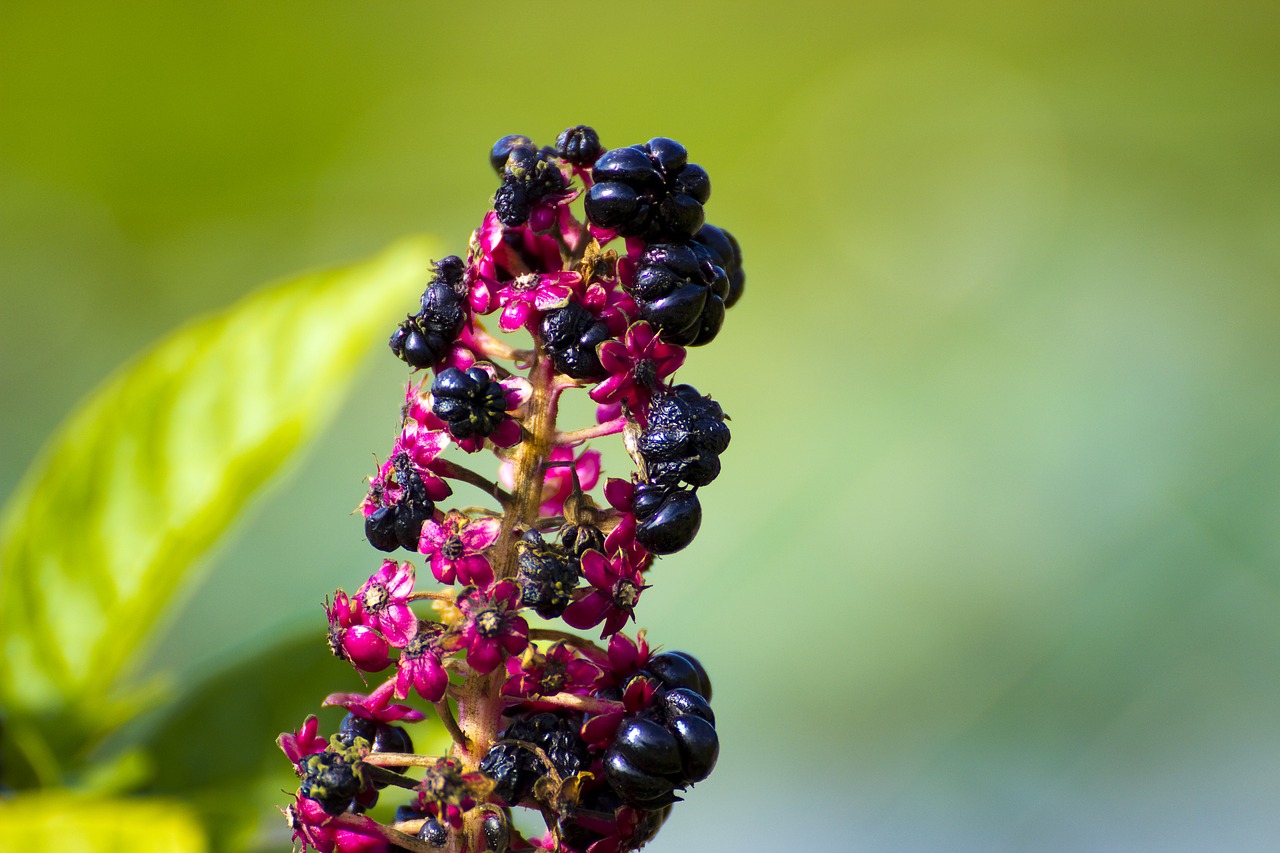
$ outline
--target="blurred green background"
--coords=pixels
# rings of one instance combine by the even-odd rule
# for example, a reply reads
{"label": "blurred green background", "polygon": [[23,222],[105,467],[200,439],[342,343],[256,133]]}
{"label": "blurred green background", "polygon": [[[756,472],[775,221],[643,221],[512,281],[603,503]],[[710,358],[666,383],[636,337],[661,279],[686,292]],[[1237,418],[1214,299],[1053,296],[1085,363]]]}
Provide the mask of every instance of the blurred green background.
{"label": "blurred green background", "polygon": [[[485,157],[497,136],[518,131],[546,143],[567,124],[592,123],[611,147],[666,134],[684,142],[714,180],[708,220],[732,229],[745,247],[748,290],[713,346],[693,352],[681,376],[721,401],[734,420],[723,476],[703,493],[705,527],[694,547],[661,563],[639,614],[655,642],[696,652],[713,672],[723,750],[719,769],[673,816],[653,851],[1273,849],[1280,845],[1280,433],[1280,95],[1280,6],[1258,2],[911,3],[718,2],[617,7],[330,2],[4,2],[0,11],[0,493],[8,493],[56,423],[117,364],[190,316],[222,307],[274,276],[368,255],[405,233],[432,232],[459,254],[496,184]],[[356,586],[377,564],[349,513],[393,433],[404,371],[377,339],[364,378],[335,427],[252,512],[175,617],[146,670],[194,680],[295,635],[324,655],[320,600],[337,585]],[[332,689],[355,689],[349,670],[321,658],[286,700],[265,687],[257,702],[202,708],[258,738],[265,709],[289,704],[288,721]],[[269,809],[290,777],[281,757],[281,777],[243,792],[262,801],[264,850],[288,846]]]}

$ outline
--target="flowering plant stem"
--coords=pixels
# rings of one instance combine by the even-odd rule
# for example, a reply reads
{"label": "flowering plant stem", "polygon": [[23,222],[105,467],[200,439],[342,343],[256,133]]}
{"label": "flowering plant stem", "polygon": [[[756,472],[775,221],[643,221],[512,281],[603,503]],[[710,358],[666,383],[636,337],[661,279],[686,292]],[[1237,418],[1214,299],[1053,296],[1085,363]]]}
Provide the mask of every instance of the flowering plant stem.
{"label": "flowering plant stem", "polygon": [[[394,670],[368,694],[333,693],[323,703],[348,710],[335,736],[320,738],[315,716],[278,740],[302,781],[288,812],[296,844],[328,853],[388,853],[392,851],[624,853],[653,838],[682,791],[708,777],[719,754],[709,679],[699,660],[683,652],[652,653],[642,630],[633,639],[624,634],[657,559],[690,545],[702,522],[697,490],[716,478],[730,435],[716,402],[670,379],[690,347],[711,342],[742,287],[741,256],[728,233],[702,222],[710,182],[676,142],[662,138],[605,154],[593,129],[566,130],[554,149],[538,149],[522,137],[503,138],[492,158],[504,181],[466,256],[441,259],[420,304],[390,338],[393,352],[425,377],[407,388],[400,435],[360,506],[369,543],[387,554],[400,549],[422,555],[443,591],[418,590],[415,565],[389,558],[351,595],[339,589],[327,605],[330,649],[363,674]],[[416,695],[432,708],[453,741],[448,756],[418,756],[402,723],[424,719],[425,712],[402,702]],[[600,452],[576,447],[620,433],[638,469],[629,479],[609,479],[599,500]],[[598,404],[595,424],[562,432],[557,425],[561,395],[581,388]],[[470,454],[489,448],[501,461],[496,482],[440,454],[451,447]],[[415,793],[389,827],[368,817],[387,785]],[[501,507],[437,508],[451,493],[450,480],[476,486]],[[510,821],[515,807],[534,809],[546,821],[546,835],[524,838]],[[529,333],[532,347],[516,348],[492,336],[478,317],[500,310],[499,331]],[[561,628],[530,627],[525,614],[600,632],[601,644]],[[569,205],[582,195],[587,222],[579,221]],[[603,246],[625,236],[625,256]],[[416,609],[429,601],[434,619]]]}

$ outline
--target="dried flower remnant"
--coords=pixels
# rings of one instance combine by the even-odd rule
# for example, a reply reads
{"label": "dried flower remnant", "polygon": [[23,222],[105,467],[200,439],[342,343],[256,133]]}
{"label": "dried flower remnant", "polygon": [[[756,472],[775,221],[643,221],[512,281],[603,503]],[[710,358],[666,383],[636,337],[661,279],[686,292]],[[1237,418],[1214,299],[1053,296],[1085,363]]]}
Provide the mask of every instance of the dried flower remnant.
{"label": "dried flower remnant", "polygon": [[[330,648],[363,678],[382,672],[366,693],[336,692],[320,704],[347,710],[335,734],[325,739],[314,715],[277,741],[301,781],[286,813],[296,849],[325,851],[543,851],[561,853],[625,853],[654,838],[683,791],[709,777],[719,750],[708,673],[692,654],[652,649],[643,630],[626,635],[662,558],[690,545],[703,522],[697,491],[715,481],[731,436],[721,404],[674,378],[689,351],[716,338],[745,284],[740,246],[729,232],[704,222],[710,178],[673,139],[606,150],[594,128],[570,127],[548,148],[518,134],[501,138],[489,154],[499,181],[491,209],[468,242],[467,252],[436,261],[417,307],[391,334],[390,350],[412,370],[395,440],[359,507],[366,537],[375,549],[421,556],[430,573],[419,573],[411,560],[385,559],[352,594],[339,589],[325,604]],[[418,755],[404,724],[421,720],[432,712],[453,739],[449,755]],[[584,390],[598,407],[595,422],[570,429],[557,418],[562,394]],[[622,441],[636,468],[628,477],[603,479],[598,441]],[[481,489],[492,505],[446,507],[452,481]],[[500,459],[495,481],[453,460],[487,450]],[[399,792],[405,799],[387,824],[365,814],[378,799]],[[514,808],[534,810],[547,828],[526,838],[511,820]]]}

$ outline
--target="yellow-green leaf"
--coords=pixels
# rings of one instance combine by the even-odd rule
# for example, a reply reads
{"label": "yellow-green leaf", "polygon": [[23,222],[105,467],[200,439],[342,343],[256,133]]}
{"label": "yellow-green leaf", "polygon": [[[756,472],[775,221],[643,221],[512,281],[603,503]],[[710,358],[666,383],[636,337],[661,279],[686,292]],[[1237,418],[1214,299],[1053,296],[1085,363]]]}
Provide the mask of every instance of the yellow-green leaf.
{"label": "yellow-green leaf", "polygon": [[25,795],[0,802],[0,853],[181,853],[205,853],[207,844],[199,823],[186,807],[174,801],[151,799],[108,799],[86,798],[59,791]]}
{"label": "yellow-green leaf", "polygon": [[365,354],[423,288],[434,251],[424,239],[400,242],[368,262],[304,275],[261,290],[220,313],[186,326],[129,364],[78,405],[36,461],[4,510],[0,531],[0,702],[16,712],[42,713],[97,708],[183,582],[240,511],[289,458],[328,424]]}

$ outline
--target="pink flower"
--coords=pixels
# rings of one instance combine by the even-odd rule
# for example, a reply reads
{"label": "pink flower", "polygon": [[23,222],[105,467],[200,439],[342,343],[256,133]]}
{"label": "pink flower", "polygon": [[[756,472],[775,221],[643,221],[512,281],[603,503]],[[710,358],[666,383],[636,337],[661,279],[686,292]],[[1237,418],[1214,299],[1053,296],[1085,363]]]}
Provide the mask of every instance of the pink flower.
{"label": "pink flower", "polygon": [[582,574],[595,589],[586,596],[570,604],[563,613],[564,622],[575,628],[586,629],[604,622],[601,634],[602,638],[618,632],[629,618],[634,619],[633,610],[642,591],[647,588],[643,583],[640,572],[627,563],[625,556],[609,561],[599,551],[589,550],[582,555]]}
{"label": "pink flower", "polygon": [[415,690],[427,702],[436,702],[442,699],[448,687],[448,676],[441,663],[440,641],[444,632],[443,626],[436,622],[421,621],[413,639],[402,651],[398,660],[394,694],[399,699],[406,699],[411,688]]}
{"label": "pink flower", "polygon": [[480,554],[497,540],[501,524],[498,519],[486,517],[472,520],[455,510],[450,510],[440,523],[430,519],[424,524],[418,550],[432,559],[430,565],[433,576],[441,583],[453,584],[457,578],[463,584],[486,587],[493,582],[493,573],[487,558]]}
{"label": "pink flower", "polygon": [[616,710],[590,717],[585,722],[580,733],[590,749],[602,749],[609,744],[626,716],[636,714],[648,707],[652,704],[657,693],[658,683],[646,677],[632,677],[623,691],[622,706]]}
{"label": "pink flower", "polygon": [[526,698],[533,695],[550,695],[561,692],[582,694],[589,693],[602,674],[601,668],[582,657],[566,644],[557,642],[544,655],[533,650],[531,645],[522,657],[512,657],[507,660],[506,668],[509,676],[502,689],[505,695]]}
{"label": "pink flower", "polygon": [[283,733],[277,738],[277,743],[301,775],[300,765],[306,757],[324,752],[328,745],[327,739],[317,736],[318,720],[314,715],[309,715],[297,733]]}
{"label": "pink flower", "polygon": [[390,703],[395,684],[394,679],[389,679],[368,695],[356,693],[334,693],[327,696],[322,703],[322,707],[340,706],[357,717],[380,723],[415,722],[425,719],[425,714],[406,705]]}
{"label": "pink flower", "polygon": [[360,600],[351,601],[343,590],[337,590],[333,604],[325,607],[330,624],[328,639],[331,652],[337,657],[348,661],[358,670],[366,672],[379,672],[390,664],[388,643],[377,631],[365,624]]}
{"label": "pink flower", "polygon": [[515,582],[504,580],[495,584],[485,593],[474,587],[465,588],[457,597],[457,605],[466,619],[460,638],[461,645],[467,649],[466,657],[468,664],[479,673],[487,674],[500,664],[504,650],[507,655],[519,654],[528,643],[528,626],[526,620],[514,612],[518,606],[519,592]]}
{"label": "pink flower", "polygon": [[681,347],[663,342],[646,321],[631,324],[626,331],[623,342],[607,341],[599,345],[598,352],[601,363],[611,375],[589,392],[591,399],[598,403],[623,403],[638,412],[644,412],[656,387],[679,368],[685,357],[685,350]]}
{"label": "pink flower", "polygon": [[516,277],[505,283],[496,293],[498,304],[502,309],[498,327],[505,332],[513,332],[523,327],[532,330],[545,312],[567,305],[581,283],[581,277],[577,272],[561,271],[548,274],[527,273]]}
{"label": "pink flower", "polygon": [[634,642],[620,631],[611,637],[607,650],[607,663],[599,686],[601,689],[627,684],[633,676],[647,665],[651,651],[646,639],[646,631],[640,630]]}
{"label": "pink flower", "polygon": [[[486,216],[482,225],[473,235],[468,254],[467,280],[469,285],[469,303],[476,314],[488,314],[500,306],[499,291],[518,275],[530,272],[544,274],[560,271],[562,267],[558,243],[553,237],[538,234],[528,226],[507,227],[502,225],[494,212],[490,211]],[[511,331],[523,324],[518,323],[510,328],[503,326],[504,330]]]}
{"label": "pink flower", "polygon": [[632,511],[634,496],[634,482],[611,477],[606,483],[604,490],[605,497],[610,506],[617,511],[618,522],[605,539],[605,554],[612,556],[624,551],[632,562],[637,550],[644,552],[635,541],[636,519]]}
{"label": "pink flower", "polygon": [[[546,469],[539,512],[543,516],[550,517],[562,514],[565,501],[572,492],[574,475],[567,465],[556,465]],[[549,453],[548,462],[573,462],[573,470],[583,491],[590,491],[598,483],[601,472],[601,457],[599,451],[585,449],[575,460],[572,448],[556,447]],[[499,481],[508,488],[514,488],[514,463],[504,460],[499,469]]]}
{"label": "pink flower", "polygon": [[339,829],[330,825],[333,819],[316,801],[297,795],[295,803],[285,810],[286,819],[293,832],[293,841],[303,853],[309,849],[325,853],[388,853],[390,846],[378,831],[378,824],[364,815],[354,816],[360,826],[353,828],[345,826]]}
{"label": "pink flower", "polygon": [[402,648],[412,639],[417,628],[417,619],[408,603],[415,581],[415,571],[411,562],[398,563],[393,560],[385,560],[380,569],[363,584],[355,595],[362,611],[364,624],[379,631],[393,647]]}

